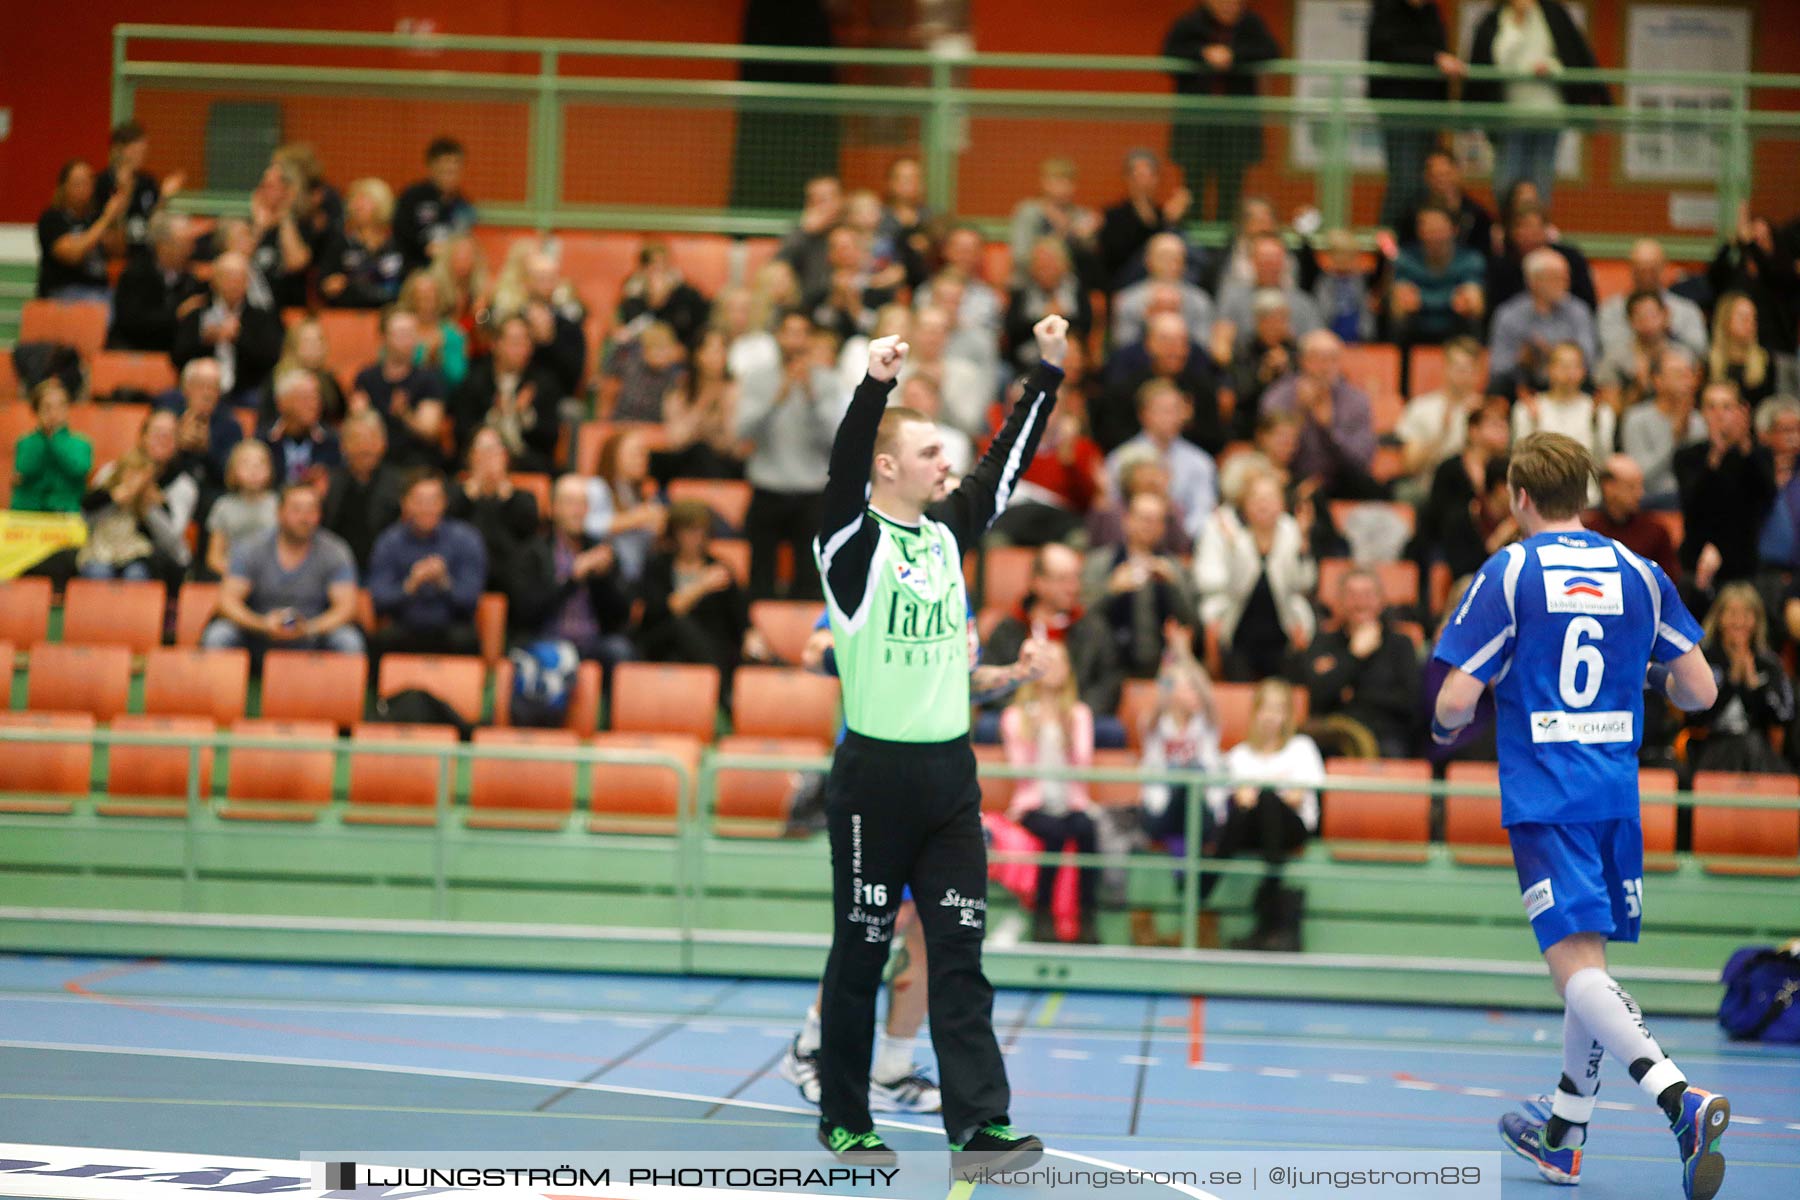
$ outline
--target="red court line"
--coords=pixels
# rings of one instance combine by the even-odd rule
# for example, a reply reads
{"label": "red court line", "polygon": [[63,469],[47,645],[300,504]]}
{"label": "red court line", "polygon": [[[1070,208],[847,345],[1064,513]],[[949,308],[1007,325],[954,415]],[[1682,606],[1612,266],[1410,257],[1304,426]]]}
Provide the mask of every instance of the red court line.
{"label": "red court line", "polygon": [[1204,1061],[1204,1022],[1205,996],[1195,995],[1190,997],[1188,1020],[1188,1066],[1193,1067]]}

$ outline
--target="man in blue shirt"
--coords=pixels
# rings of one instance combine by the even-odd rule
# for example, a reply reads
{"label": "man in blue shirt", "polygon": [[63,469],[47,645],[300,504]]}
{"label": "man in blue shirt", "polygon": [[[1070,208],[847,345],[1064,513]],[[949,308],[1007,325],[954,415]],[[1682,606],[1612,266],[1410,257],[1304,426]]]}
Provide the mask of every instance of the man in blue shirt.
{"label": "man in blue shirt", "polygon": [[1686,711],[1703,711],[1716,701],[1716,683],[1699,646],[1701,631],[1662,569],[1579,523],[1595,467],[1585,447],[1561,434],[1537,433],[1519,441],[1507,474],[1513,512],[1526,538],[1499,551],[1480,569],[1434,652],[1451,669],[1437,697],[1433,739],[1447,744],[1470,719],[1485,688],[1494,685],[1503,825],[1508,829],[1525,909],[1564,1005],[1564,1073],[1552,1097],[1531,1102],[1500,1120],[1501,1139],[1554,1183],[1576,1184],[1603,1056],[1609,1051],[1629,1067],[1631,1078],[1662,1107],[1677,1137],[1688,1200],[1711,1200],[1722,1182],[1725,1164],[1718,1148],[1730,1114],[1727,1098],[1694,1088],[1649,1033],[1638,1005],[1606,971],[1606,940],[1637,941],[1643,900],[1637,769],[1646,684]]}
{"label": "man in blue shirt", "polygon": [[442,654],[476,654],[480,648],[473,620],[486,577],[486,550],[477,531],[465,522],[444,519],[447,500],[443,477],[420,467],[403,484],[400,521],[381,534],[372,548],[368,584],[377,616],[389,621],[371,637],[370,654],[372,660],[387,652]]}

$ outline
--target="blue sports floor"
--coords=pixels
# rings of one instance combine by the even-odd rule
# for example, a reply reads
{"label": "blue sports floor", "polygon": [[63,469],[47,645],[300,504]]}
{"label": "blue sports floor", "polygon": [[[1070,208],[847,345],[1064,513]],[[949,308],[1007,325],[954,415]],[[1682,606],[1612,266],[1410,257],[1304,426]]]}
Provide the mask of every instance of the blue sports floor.
{"label": "blue sports floor", "polygon": [[[329,1146],[567,1151],[712,1145],[809,1148],[814,1119],[774,1068],[813,990],[802,983],[0,955],[0,1142],[288,1158]],[[1010,991],[998,997],[995,1022],[1008,1055],[1016,1124],[1041,1134],[1052,1147],[1119,1162],[1135,1150],[1498,1149],[1493,1123],[1518,1098],[1547,1089],[1559,1074],[1559,1014],[1130,995]],[[1764,1200],[1800,1197],[1800,1049],[1732,1046],[1705,1020],[1656,1018],[1651,1027],[1696,1082],[1733,1100],[1725,1197]],[[1681,1194],[1671,1135],[1616,1064],[1609,1063],[1583,1172],[1582,1200],[1636,1200]],[[902,1115],[887,1131],[896,1148],[943,1146],[936,1117]],[[1506,1197],[1563,1196],[1510,1154],[1502,1164]]]}

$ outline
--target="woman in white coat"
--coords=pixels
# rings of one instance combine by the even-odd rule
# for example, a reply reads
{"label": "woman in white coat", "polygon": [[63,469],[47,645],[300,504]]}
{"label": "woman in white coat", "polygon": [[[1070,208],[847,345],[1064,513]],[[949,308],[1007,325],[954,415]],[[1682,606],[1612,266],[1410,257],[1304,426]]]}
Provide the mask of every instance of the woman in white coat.
{"label": "woman in white coat", "polygon": [[1222,505],[1204,527],[1194,560],[1202,623],[1217,627],[1224,648],[1224,678],[1233,681],[1256,681],[1282,672],[1290,649],[1310,644],[1317,621],[1308,596],[1317,581],[1317,565],[1310,550],[1310,528],[1285,511],[1282,485],[1276,474],[1264,473],[1246,480],[1236,506]]}

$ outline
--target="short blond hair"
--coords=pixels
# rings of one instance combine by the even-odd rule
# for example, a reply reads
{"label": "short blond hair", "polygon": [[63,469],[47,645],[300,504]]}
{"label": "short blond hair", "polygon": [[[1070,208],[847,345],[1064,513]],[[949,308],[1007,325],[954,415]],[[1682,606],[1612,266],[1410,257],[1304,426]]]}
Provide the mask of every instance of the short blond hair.
{"label": "short blond hair", "polygon": [[1586,506],[1590,484],[1596,477],[1595,463],[1588,449],[1575,439],[1559,433],[1537,432],[1524,437],[1513,448],[1508,470],[1508,485],[1511,490],[1525,492],[1541,516],[1551,521],[1576,517]]}
{"label": "short blond hair", "polygon": [[885,411],[878,428],[873,456],[871,460],[871,478],[873,478],[874,463],[873,459],[882,455],[893,455],[898,451],[899,431],[904,424],[915,422],[934,427],[935,422],[919,410],[903,405],[890,405]]}

